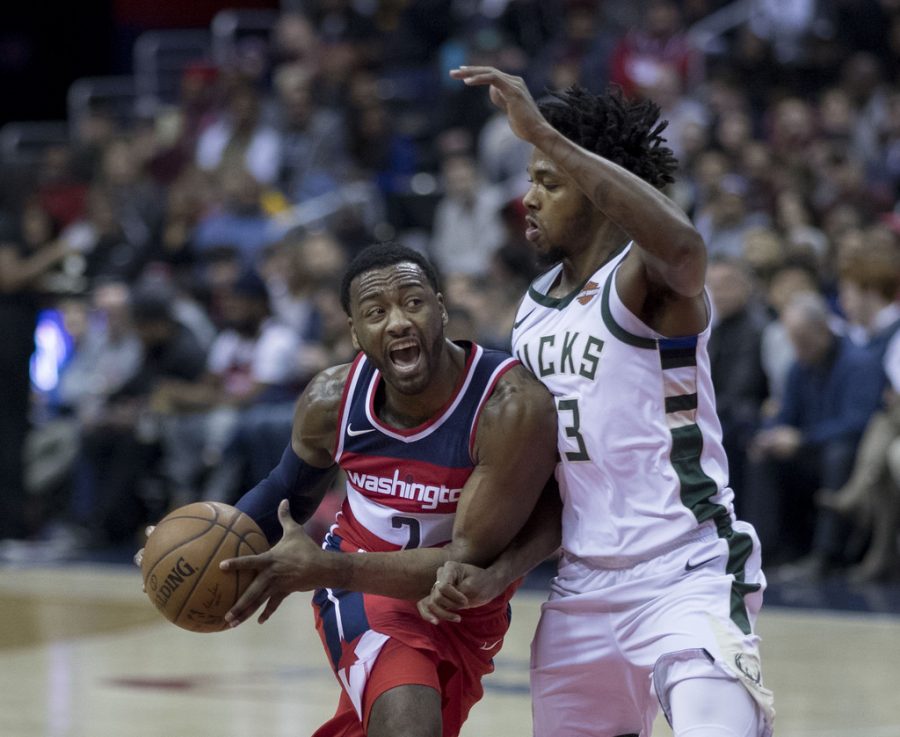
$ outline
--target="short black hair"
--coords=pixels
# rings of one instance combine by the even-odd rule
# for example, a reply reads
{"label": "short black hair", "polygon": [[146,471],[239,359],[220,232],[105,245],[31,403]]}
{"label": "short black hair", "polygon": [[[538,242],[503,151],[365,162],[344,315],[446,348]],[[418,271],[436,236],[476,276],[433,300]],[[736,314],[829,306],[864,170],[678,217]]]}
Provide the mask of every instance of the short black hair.
{"label": "short black hair", "polygon": [[356,255],[348,266],[343,276],[340,289],[341,304],[346,314],[350,316],[350,287],[353,280],[362,273],[377,269],[383,268],[404,262],[411,262],[419,266],[425,275],[430,285],[436,293],[440,291],[439,279],[436,270],[427,258],[417,251],[392,241],[370,245]]}
{"label": "short black hair", "polygon": [[553,128],[580,146],[621,166],[658,189],[673,181],[678,162],[671,149],[663,145],[666,139],[661,136],[668,124],[667,120],[660,120],[660,107],[648,99],[629,99],[614,85],[609,86],[604,94],[596,95],[576,84],[561,92],[552,92],[538,103],[539,109]]}

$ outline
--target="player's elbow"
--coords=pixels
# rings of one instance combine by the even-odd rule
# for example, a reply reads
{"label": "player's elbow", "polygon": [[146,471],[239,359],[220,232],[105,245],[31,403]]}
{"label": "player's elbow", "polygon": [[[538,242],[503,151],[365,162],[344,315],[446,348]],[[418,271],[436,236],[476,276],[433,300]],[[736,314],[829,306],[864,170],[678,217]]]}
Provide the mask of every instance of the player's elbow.
{"label": "player's elbow", "polygon": [[705,243],[697,230],[690,225],[686,225],[673,238],[667,272],[667,281],[671,290],[684,297],[696,297],[702,294],[704,289],[707,255]]}

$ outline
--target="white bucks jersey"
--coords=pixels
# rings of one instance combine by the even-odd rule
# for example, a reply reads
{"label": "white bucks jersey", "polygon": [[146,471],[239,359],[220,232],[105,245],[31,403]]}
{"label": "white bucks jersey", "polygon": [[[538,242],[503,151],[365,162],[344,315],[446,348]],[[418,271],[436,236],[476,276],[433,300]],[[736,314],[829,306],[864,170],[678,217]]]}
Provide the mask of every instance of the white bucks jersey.
{"label": "white bucks jersey", "polygon": [[715,405],[707,348],[709,327],[697,336],[669,340],[653,332],[623,305],[615,288],[615,274],[624,254],[602,267],[570,294],[558,299],[545,296],[562,270],[559,265],[534,281],[519,309],[511,340],[515,355],[553,393],[557,405],[560,458],[557,475],[564,504],[563,548],[578,557],[607,559],[611,567],[649,558],[703,527],[728,536],[733,518],[732,492],[727,486],[727,467]]}

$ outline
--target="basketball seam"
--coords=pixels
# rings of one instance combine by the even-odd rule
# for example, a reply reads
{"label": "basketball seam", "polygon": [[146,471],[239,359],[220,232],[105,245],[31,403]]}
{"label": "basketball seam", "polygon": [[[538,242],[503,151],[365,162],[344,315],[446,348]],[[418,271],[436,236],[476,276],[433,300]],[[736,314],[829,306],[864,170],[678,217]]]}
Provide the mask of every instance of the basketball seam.
{"label": "basketball seam", "polygon": [[184,519],[202,520],[211,523],[205,529],[193,536],[185,540],[180,541],[169,549],[161,553],[156,561],[147,573],[147,577],[143,580],[145,585],[158,566],[166,557],[179,548],[207,534],[213,527],[218,526],[223,527],[226,531],[230,529],[215,519],[211,520],[203,517],[187,515],[188,516],[180,516],[165,520],[164,523],[160,523],[159,528],[162,524]]}

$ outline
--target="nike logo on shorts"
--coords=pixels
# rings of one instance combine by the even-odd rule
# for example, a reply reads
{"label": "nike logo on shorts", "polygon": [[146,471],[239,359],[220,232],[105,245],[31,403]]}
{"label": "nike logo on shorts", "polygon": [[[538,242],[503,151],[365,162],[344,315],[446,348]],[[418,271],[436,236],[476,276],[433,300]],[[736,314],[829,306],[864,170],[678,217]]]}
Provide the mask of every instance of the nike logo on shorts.
{"label": "nike logo on shorts", "polygon": [[706,565],[718,558],[718,554],[711,557],[701,561],[693,565],[690,560],[686,562],[685,567],[685,571],[689,572]]}
{"label": "nike logo on shorts", "polygon": [[360,430],[356,430],[352,429],[352,426],[348,424],[347,430],[347,434],[352,437],[353,437],[369,433],[375,431],[375,428],[369,428]]}
{"label": "nike logo on shorts", "polygon": [[483,643],[480,649],[487,651],[491,650],[495,647],[502,642],[502,638],[497,640],[492,643]]}

